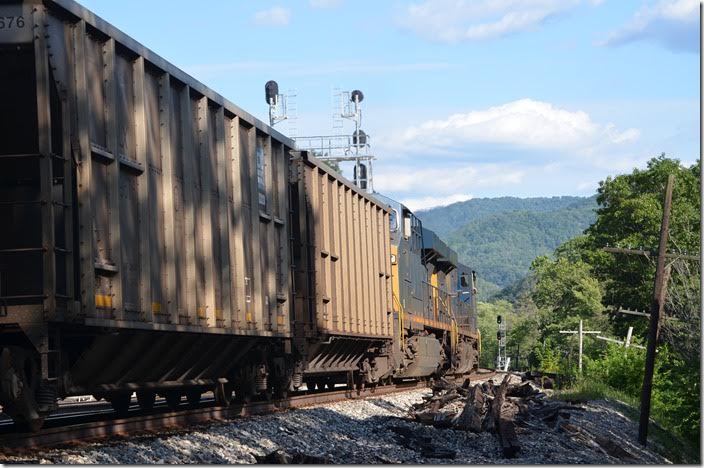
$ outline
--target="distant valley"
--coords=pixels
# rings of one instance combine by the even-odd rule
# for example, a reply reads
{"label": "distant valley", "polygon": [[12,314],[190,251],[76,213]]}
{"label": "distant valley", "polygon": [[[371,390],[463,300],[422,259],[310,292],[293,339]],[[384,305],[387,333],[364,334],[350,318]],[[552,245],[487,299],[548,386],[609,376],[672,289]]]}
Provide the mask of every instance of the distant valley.
{"label": "distant valley", "polygon": [[556,247],[571,238],[582,233],[596,218],[596,196],[588,197],[561,196],[557,197],[518,198],[508,197],[475,199],[417,212],[424,226],[432,229],[458,253],[461,261],[475,269],[479,278],[480,298],[486,299],[523,279],[528,272],[532,260],[539,255],[551,254]]}

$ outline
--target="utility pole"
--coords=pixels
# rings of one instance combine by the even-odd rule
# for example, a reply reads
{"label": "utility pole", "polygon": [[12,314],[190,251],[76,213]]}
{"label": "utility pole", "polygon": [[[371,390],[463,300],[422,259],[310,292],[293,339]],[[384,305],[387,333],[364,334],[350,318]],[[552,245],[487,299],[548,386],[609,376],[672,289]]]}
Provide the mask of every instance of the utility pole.
{"label": "utility pole", "polygon": [[595,336],[598,339],[615,343],[622,345],[626,348],[632,346],[641,349],[647,349],[643,346],[638,345],[634,344],[631,344],[632,333],[633,331],[633,327],[629,327],[627,333],[626,337],[624,341],[599,335]]}
{"label": "utility pole", "polygon": [[580,374],[582,371],[583,339],[584,334],[600,334],[602,331],[592,331],[583,329],[583,320],[580,319],[579,324],[578,330],[560,330],[559,333],[564,334],[578,334],[579,350],[578,366]]}
{"label": "utility pole", "polygon": [[641,396],[640,420],[638,437],[638,441],[645,446],[647,441],[652,389],[652,384],[656,352],[656,347],[659,336],[660,318],[663,312],[666,295],[669,269],[665,269],[665,264],[671,206],[674,181],[674,176],[670,174],[668,178],[664,202],[657,261],[653,297],[651,304],[650,323],[647,346],[645,370]]}

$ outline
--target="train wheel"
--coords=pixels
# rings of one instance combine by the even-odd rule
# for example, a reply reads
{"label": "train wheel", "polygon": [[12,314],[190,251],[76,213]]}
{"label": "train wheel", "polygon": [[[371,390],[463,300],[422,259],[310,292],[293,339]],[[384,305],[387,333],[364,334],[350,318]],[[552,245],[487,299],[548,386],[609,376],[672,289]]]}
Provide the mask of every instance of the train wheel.
{"label": "train wheel", "polygon": [[[196,388],[197,389],[191,389],[186,392],[186,396],[187,402],[189,407],[193,408],[197,407],[200,403],[201,399],[201,394],[202,394],[200,389]],[[216,400],[217,402],[217,395]]]}
{"label": "train wheel", "polygon": [[287,399],[289,395],[290,389],[292,388],[290,379],[286,379],[288,380],[281,381],[276,384],[273,389],[273,394],[274,398],[279,399]]}
{"label": "train wheel", "polygon": [[110,403],[114,411],[120,416],[127,416],[131,402],[131,392],[121,392],[116,394],[109,397]]}
{"label": "train wheel", "polygon": [[181,402],[182,396],[180,391],[175,390],[171,390],[166,392],[164,396],[166,400],[168,406],[172,409],[177,409]]}
{"label": "train wheel", "polygon": [[221,406],[225,407],[229,406],[232,402],[233,398],[233,385],[230,383],[217,383],[214,389],[214,393],[216,406]]}
{"label": "train wheel", "polygon": [[141,409],[146,410],[151,410],[154,406],[156,398],[155,392],[149,391],[136,391],[137,397],[137,401]]}
{"label": "train wheel", "polygon": [[0,354],[0,401],[3,407],[3,411],[14,420],[16,427],[19,431],[37,432],[42,426],[46,415],[39,412],[39,407],[35,396],[40,384],[39,364],[36,354],[29,350],[14,346],[7,346]]}
{"label": "train wheel", "polygon": [[247,392],[237,392],[236,390],[235,395],[235,401],[242,404],[247,404],[251,403],[252,399],[252,394]]}

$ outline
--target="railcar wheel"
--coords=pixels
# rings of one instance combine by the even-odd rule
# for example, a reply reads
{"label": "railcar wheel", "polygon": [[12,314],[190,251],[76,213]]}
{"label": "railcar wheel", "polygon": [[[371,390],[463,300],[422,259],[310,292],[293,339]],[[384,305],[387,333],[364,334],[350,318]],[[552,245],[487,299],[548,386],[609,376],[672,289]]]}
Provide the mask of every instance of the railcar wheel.
{"label": "railcar wheel", "polygon": [[164,397],[170,409],[177,409],[181,402],[182,396],[180,391],[174,390],[170,390],[165,393]]}
{"label": "railcar wheel", "polygon": [[214,394],[216,406],[221,406],[225,407],[229,406],[232,402],[233,398],[233,385],[229,383],[219,383],[215,385]]}
{"label": "railcar wheel", "polygon": [[120,416],[127,416],[131,402],[131,392],[121,392],[109,397],[110,404],[115,412]]}
{"label": "railcar wheel", "polygon": [[236,390],[235,395],[235,401],[242,404],[247,404],[251,403],[252,399],[252,394],[250,393],[244,392],[238,393]]}
{"label": "railcar wheel", "polygon": [[46,414],[40,413],[38,404],[36,400],[36,393],[40,383],[40,377],[38,360],[36,354],[29,350],[15,346],[7,346],[0,354],[0,402],[3,407],[3,411],[14,420],[16,428],[20,431],[36,432],[42,427]]}
{"label": "railcar wheel", "polygon": [[[195,389],[191,389],[186,392],[186,396],[187,402],[189,407],[194,408],[198,406],[201,400],[201,390],[197,388]],[[217,395],[216,400],[217,402]]]}
{"label": "railcar wheel", "polygon": [[149,391],[137,391],[137,401],[141,409],[145,410],[149,410],[153,409],[155,403],[156,397],[155,392]]}

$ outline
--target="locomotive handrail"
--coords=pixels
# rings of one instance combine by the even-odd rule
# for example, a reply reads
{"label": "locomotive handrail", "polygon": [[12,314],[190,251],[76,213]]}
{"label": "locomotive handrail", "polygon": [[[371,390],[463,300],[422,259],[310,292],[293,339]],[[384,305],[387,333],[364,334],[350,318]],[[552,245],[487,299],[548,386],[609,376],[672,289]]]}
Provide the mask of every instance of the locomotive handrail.
{"label": "locomotive handrail", "polygon": [[405,349],[404,330],[404,315],[405,313],[399,299],[396,294],[392,291],[392,296],[398,305],[399,311],[399,337],[401,351]]}

